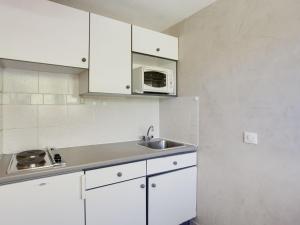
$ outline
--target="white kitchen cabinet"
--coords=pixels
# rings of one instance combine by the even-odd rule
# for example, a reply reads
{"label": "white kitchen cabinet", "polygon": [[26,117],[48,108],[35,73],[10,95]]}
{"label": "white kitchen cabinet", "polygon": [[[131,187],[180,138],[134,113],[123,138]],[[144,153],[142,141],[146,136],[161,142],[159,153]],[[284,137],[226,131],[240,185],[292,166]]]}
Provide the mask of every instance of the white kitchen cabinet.
{"label": "white kitchen cabinet", "polygon": [[132,180],[123,182],[94,189],[86,191],[86,225],[146,225],[146,178],[140,178]]}
{"label": "white kitchen cabinet", "polygon": [[[99,93],[122,94],[131,94],[131,25],[126,23],[98,15],[91,14],[90,21],[90,68],[88,78],[81,78],[81,94],[88,93]],[[80,76],[87,76],[87,74],[83,74]]]}
{"label": "white kitchen cabinet", "polygon": [[187,167],[194,166],[197,164],[197,154],[198,153],[194,152],[192,153],[182,154],[171,156],[158,158],[147,160],[147,175],[150,175],[178,169]]}
{"label": "white kitchen cabinet", "polygon": [[74,173],[29,181],[0,186],[0,212],[1,224],[10,225],[22,225],[26,224],[35,225],[51,225],[55,224],[64,225],[84,225],[84,202],[81,198],[81,187],[80,178],[83,173],[79,172],[80,173]]}
{"label": "white kitchen cabinet", "polygon": [[138,161],[140,162],[136,162],[119,165],[103,168],[90,170],[86,171],[85,175],[86,179],[86,189],[91,189],[93,188],[107,185],[124,181],[134,179],[140,177],[146,176],[146,161]]}
{"label": "white kitchen cabinet", "polygon": [[178,225],[191,219],[196,216],[196,192],[197,170],[196,166],[164,174],[151,177],[148,178],[148,225]]}
{"label": "white kitchen cabinet", "polygon": [[71,67],[88,68],[89,36],[89,13],[55,3],[50,1],[42,0],[2,0],[0,4],[0,25],[1,29],[0,42],[0,58],[32,62],[66,66]]}
{"label": "white kitchen cabinet", "polygon": [[132,51],[134,52],[146,54],[160,57],[169,59],[178,60],[178,38],[168,35],[150,30],[136,26],[132,25]]}

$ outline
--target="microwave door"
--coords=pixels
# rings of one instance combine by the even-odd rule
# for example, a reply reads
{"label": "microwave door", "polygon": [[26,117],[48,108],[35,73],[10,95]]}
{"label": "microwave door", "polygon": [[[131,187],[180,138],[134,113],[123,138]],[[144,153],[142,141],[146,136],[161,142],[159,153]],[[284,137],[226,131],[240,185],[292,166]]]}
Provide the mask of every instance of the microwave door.
{"label": "microwave door", "polygon": [[156,92],[165,93],[168,91],[167,84],[167,75],[164,73],[157,71],[145,71],[144,74],[144,91],[149,92]]}

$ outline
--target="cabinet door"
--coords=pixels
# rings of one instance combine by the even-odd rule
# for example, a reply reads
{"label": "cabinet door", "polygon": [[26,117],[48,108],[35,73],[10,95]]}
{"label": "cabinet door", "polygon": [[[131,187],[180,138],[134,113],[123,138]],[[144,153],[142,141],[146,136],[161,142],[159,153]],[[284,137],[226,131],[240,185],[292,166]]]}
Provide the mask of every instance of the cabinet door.
{"label": "cabinet door", "polygon": [[[89,13],[48,1],[42,0],[2,0],[0,6],[0,25],[1,29],[0,42],[0,58],[33,62],[83,68],[88,68],[89,25]],[[84,58],[87,60],[82,60]]]}
{"label": "cabinet door", "polygon": [[95,92],[119,94],[131,94],[131,25],[105,17],[93,14],[91,14],[90,35],[90,60],[89,83],[89,92]]}
{"label": "cabinet door", "polygon": [[34,225],[52,225],[56,224],[63,225],[84,225],[84,201],[80,199],[81,193],[80,177],[83,173],[75,173],[47,178],[0,186],[0,200],[1,224],[12,225],[23,225],[27,224]]}
{"label": "cabinet door", "polygon": [[135,26],[132,26],[132,50],[135,52],[166,58],[176,60],[178,60],[178,38],[168,35],[157,32],[143,28]]}
{"label": "cabinet door", "polygon": [[86,225],[146,225],[146,178],[141,178],[129,181],[128,181],[99,188],[90,190],[86,192]]}
{"label": "cabinet door", "polygon": [[197,169],[195,166],[190,168],[184,169],[173,172],[168,173],[161,175],[150,177],[148,181],[148,225],[178,225],[191,219],[196,216],[196,191]]}

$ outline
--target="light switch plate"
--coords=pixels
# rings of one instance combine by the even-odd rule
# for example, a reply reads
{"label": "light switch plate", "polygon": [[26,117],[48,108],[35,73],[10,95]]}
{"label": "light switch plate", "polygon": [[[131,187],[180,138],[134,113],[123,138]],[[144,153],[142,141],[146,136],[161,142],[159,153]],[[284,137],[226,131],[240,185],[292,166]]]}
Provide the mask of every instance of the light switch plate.
{"label": "light switch plate", "polygon": [[249,132],[245,131],[244,134],[244,143],[251,144],[258,144],[258,137],[257,133],[251,132]]}

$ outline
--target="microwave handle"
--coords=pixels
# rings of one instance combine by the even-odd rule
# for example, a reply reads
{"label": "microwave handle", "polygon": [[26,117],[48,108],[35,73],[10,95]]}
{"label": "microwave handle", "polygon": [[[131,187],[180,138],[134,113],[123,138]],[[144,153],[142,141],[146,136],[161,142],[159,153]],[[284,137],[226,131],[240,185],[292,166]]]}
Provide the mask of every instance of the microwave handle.
{"label": "microwave handle", "polygon": [[169,92],[170,94],[174,94],[174,77],[172,73],[169,73],[168,76]]}

